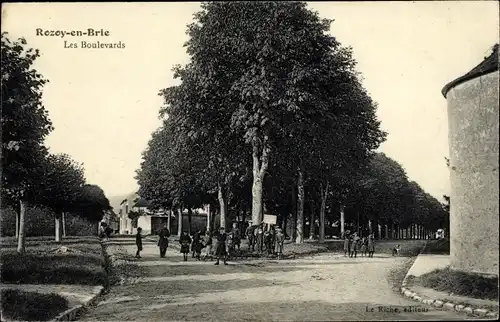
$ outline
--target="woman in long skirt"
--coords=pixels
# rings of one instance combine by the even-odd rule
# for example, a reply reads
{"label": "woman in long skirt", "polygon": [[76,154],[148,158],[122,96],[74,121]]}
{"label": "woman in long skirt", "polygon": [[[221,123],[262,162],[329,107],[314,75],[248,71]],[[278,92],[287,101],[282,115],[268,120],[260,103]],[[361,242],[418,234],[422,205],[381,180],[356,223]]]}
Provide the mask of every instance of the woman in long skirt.
{"label": "woman in long skirt", "polygon": [[191,238],[188,234],[187,231],[184,231],[181,236],[179,240],[181,247],[180,251],[183,255],[184,259],[184,261],[187,261],[189,251],[189,247],[191,242]]}

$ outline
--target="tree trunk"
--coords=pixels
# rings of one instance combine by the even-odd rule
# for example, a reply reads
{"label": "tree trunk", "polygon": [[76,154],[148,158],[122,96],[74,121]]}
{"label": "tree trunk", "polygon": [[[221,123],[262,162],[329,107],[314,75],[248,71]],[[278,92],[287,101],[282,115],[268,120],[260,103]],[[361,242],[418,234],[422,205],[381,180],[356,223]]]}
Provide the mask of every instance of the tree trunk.
{"label": "tree trunk", "polygon": [[227,216],[226,209],[226,202],[223,189],[221,185],[219,183],[218,188],[218,199],[220,207],[220,227],[225,229],[227,232],[226,221]]}
{"label": "tree trunk", "polygon": [[210,231],[211,225],[211,217],[210,208],[210,204],[208,204],[207,207],[207,231]]}
{"label": "tree trunk", "polygon": [[292,184],[292,191],[291,189],[292,195],[292,203],[291,207],[292,211],[291,216],[292,221],[291,224],[291,240],[294,241],[296,240],[297,232],[297,201],[296,186]]}
{"label": "tree trunk", "polygon": [[188,207],[188,233],[191,237],[192,233],[191,235],[192,225],[192,211],[191,207]]}
{"label": "tree trunk", "polygon": [[298,193],[297,216],[297,230],[296,228],[297,234],[296,243],[303,243],[304,241],[304,200],[305,198],[303,177],[303,173],[299,168],[298,175],[298,180],[297,185],[298,189]]}
{"label": "tree trunk", "polygon": [[61,240],[61,229],[60,225],[61,219],[61,214],[56,214],[55,219],[55,240],[56,242],[60,242]]}
{"label": "tree trunk", "polygon": [[183,221],[182,214],[182,208],[183,207],[179,208],[178,213],[178,228],[177,235],[180,237],[182,233],[182,219]]}
{"label": "tree trunk", "polygon": [[311,240],[315,239],[315,219],[316,221],[315,214],[315,205],[314,200],[311,200],[310,207],[311,214],[310,219],[311,217],[310,222],[309,239]]}
{"label": "tree trunk", "polygon": [[346,206],[342,205],[340,207],[340,238],[342,238],[343,240],[345,233],[345,212],[344,214],[345,207]]}
{"label": "tree trunk", "polygon": [[167,229],[168,229],[170,233],[171,231],[171,222],[172,212],[172,208],[171,206],[167,215]]}
{"label": "tree trunk", "polygon": [[287,235],[288,237],[287,230],[288,214],[286,214],[283,218],[283,226],[282,228],[286,239]]}
{"label": "tree trunk", "polygon": [[25,237],[26,239],[25,232],[25,225],[26,217],[27,205],[26,201],[22,200],[20,202],[19,229],[18,242],[17,250],[18,254],[24,254],[25,252]]}
{"label": "tree trunk", "polygon": [[19,223],[20,215],[20,211],[21,210],[17,209],[15,214],[16,218],[15,236],[16,238],[17,239],[19,235]]}
{"label": "tree trunk", "polygon": [[267,138],[267,134],[264,139],[261,157],[259,159],[259,147],[257,141],[252,142],[253,173],[252,196],[252,221],[254,225],[258,225],[262,222],[263,216],[262,210],[263,206],[263,182],[265,174],[267,170],[268,164],[268,158],[270,149],[267,145],[268,136]]}
{"label": "tree trunk", "polygon": [[325,218],[326,204],[328,192],[329,184],[328,181],[324,190],[322,184],[320,188],[321,195],[321,199],[320,218],[319,240],[319,242],[325,242]]}
{"label": "tree trunk", "polygon": [[67,213],[63,212],[62,215],[62,237],[65,238],[66,236],[66,227],[65,214]]}

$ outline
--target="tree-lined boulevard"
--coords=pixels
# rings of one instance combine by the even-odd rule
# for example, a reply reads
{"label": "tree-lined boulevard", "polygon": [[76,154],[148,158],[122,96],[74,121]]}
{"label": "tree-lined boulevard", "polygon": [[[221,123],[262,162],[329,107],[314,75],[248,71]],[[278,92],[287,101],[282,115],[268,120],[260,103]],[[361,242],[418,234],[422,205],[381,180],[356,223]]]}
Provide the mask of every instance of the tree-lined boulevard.
{"label": "tree-lined boulevard", "polygon": [[[192,233],[191,216],[196,209],[210,205],[206,228],[211,232],[229,232],[234,225],[241,228],[243,256],[229,258],[228,265],[215,266],[211,261],[181,260],[178,237],[171,236],[166,258],[158,256],[159,236],[112,236],[108,238],[66,236],[69,215],[75,227],[90,227],[97,233],[99,220],[115,214],[102,188],[85,180],[85,167],[67,154],[51,154],[44,141],[54,129],[41,95],[48,80],[33,67],[40,54],[22,39],[14,40],[2,32],[2,187],[2,223],[15,216],[15,235],[2,238],[3,280],[14,288],[33,290],[37,284],[71,284],[77,293],[78,285],[102,285],[105,291],[80,319],[85,320],[391,320],[464,319],[458,313],[432,308],[425,309],[396,292],[413,259],[439,228],[449,232],[449,196],[442,203],[409,177],[402,165],[379,150],[388,137],[377,116],[377,105],[363,85],[363,79],[350,48],[328,33],[333,21],[323,19],[303,2],[206,2],[187,27],[188,40],[185,47],[190,59],[187,64],[173,66],[177,85],[159,90],[163,103],[158,112],[163,124],[152,134],[136,173],[139,197],[147,201],[149,210],[176,216],[180,232]],[[252,261],[244,227],[262,225],[265,215],[273,215],[287,237],[284,260],[263,257]],[[25,316],[36,318],[37,303],[62,303],[47,314],[46,320],[72,306],[61,299],[35,300],[34,294],[5,293],[1,295],[9,294],[9,307],[2,305],[2,312],[14,312],[23,302],[23,310],[36,309]],[[374,257],[344,255],[344,243],[357,242],[359,237],[367,237],[374,248]],[[37,223],[42,224],[41,214],[54,220],[54,232],[47,238],[36,235]],[[188,227],[180,227],[185,208],[189,218]],[[144,213],[132,210],[128,214],[136,219]],[[32,224],[27,237],[28,218]]]}

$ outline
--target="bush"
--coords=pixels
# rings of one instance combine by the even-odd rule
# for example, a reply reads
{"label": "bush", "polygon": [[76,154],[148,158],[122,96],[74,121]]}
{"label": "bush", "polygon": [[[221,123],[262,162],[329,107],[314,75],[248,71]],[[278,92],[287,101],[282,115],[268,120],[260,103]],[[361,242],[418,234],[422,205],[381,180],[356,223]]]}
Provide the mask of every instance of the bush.
{"label": "bush", "polygon": [[45,294],[33,292],[25,292],[17,290],[7,289],[1,290],[2,300],[2,312],[5,317],[13,320],[24,321],[46,321],[55,318],[60,313],[68,308],[68,301],[64,298],[56,294]]}
{"label": "bush", "polygon": [[465,296],[479,299],[498,300],[498,278],[492,277],[486,277],[479,274],[462,272],[453,270],[448,267],[444,269],[437,269],[421,276],[415,279],[415,282],[425,287],[431,288],[438,291],[443,291],[451,293],[455,295]]}

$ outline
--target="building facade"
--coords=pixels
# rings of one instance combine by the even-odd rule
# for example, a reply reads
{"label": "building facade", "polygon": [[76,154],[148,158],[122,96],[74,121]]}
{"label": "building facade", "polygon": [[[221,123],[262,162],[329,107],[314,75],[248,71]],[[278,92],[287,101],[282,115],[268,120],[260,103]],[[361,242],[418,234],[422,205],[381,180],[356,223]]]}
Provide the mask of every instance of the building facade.
{"label": "building facade", "polygon": [[498,44],[491,55],[468,73],[445,86],[442,92],[448,103],[450,170],[451,193],[450,198],[450,263],[452,268],[461,271],[498,275],[499,249],[499,175],[498,171],[499,161],[499,97]]}

